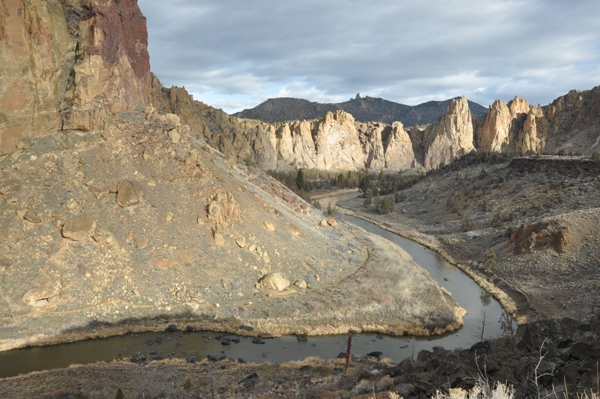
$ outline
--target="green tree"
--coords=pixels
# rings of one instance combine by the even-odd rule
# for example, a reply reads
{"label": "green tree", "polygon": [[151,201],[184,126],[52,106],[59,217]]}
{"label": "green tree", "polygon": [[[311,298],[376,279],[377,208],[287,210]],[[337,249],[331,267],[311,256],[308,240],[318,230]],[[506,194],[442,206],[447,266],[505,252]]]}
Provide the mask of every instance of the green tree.
{"label": "green tree", "polygon": [[388,195],[390,196],[385,196],[382,201],[380,207],[380,213],[385,214],[387,214],[395,211],[395,196],[393,195]]}
{"label": "green tree", "polygon": [[299,169],[296,176],[296,185],[299,190],[303,190],[304,188],[304,173],[302,169]]}
{"label": "green tree", "polygon": [[386,177],[383,171],[384,170],[381,170],[378,176],[378,186],[380,191],[381,191],[385,190],[386,184]]}
{"label": "green tree", "polygon": [[368,206],[372,204],[373,198],[373,194],[371,189],[370,188],[365,191],[365,198],[364,202],[365,206]]}
{"label": "green tree", "polygon": [[370,179],[368,174],[365,174],[360,180],[358,184],[358,188],[364,193],[366,194],[366,191],[371,188],[371,184]]}
{"label": "green tree", "polygon": [[115,399],[124,399],[125,397],[121,389],[122,388],[119,388],[116,393]]}

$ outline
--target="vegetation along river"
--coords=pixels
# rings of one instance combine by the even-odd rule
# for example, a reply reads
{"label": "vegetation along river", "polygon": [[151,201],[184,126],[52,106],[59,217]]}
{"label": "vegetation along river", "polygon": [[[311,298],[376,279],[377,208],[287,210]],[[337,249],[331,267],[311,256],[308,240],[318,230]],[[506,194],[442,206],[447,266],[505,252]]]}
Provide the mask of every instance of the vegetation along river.
{"label": "vegetation along river", "polygon": [[[0,378],[41,370],[67,367],[72,364],[83,364],[122,358],[130,358],[140,351],[149,358],[167,358],[171,357],[188,358],[193,356],[199,360],[209,355],[224,355],[232,359],[242,359],[247,362],[263,362],[280,363],[292,360],[301,360],[309,356],[333,358],[346,350],[347,336],[332,336],[310,337],[306,340],[300,340],[293,335],[274,339],[265,339],[263,344],[252,344],[252,338],[204,331],[177,332],[130,334],[104,339],[88,340],[75,343],[51,346],[27,348],[0,352]],[[352,355],[362,355],[379,350],[394,362],[399,362],[407,357],[415,356],[422,349],[430,350],[435,346],[441,346],[447,349],[466,348],[479,340],[483,323],[482,316],[485,312],[486,321],[484,331],[485,337],[497,337],[501,332],[499,321],[503,313],[501,306],[491,295],[484,291],[462,271],[446,262],[441,256],[419,244],[384,230],[375,225],[357,218],[339,215],[344,219],[372,233],[377,234],[399,245],[441,285],[448,290],[462,307],[468,312],[464,319],[464,325],[460,330],[440,336],[428,337],[393,336],[373,334],[355,334],[353,340]],[[355,197],[358,193],[349,193],[320,200],[325,209],[328,203]],[[239,339],[239,343],[232,342],[230,346],[223,346],[216,337],[220,335]]]}

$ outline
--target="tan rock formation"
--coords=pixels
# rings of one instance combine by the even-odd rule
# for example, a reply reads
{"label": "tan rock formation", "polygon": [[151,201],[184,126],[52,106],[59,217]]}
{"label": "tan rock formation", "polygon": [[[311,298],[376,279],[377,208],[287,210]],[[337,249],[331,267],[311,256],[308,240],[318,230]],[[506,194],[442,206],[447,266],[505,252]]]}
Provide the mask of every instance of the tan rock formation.
{"label": "tan rock formation", "polygon": [[546,126],[547,124],[544,117],[543,110],[539,107],[536,106],[531,108],[526,118],[522,129],[519,134],[517,144],[517,149],[519,153],[524,154],[528,152],[540,153],[544,151],[546,147],[547,135],[548,134]]}
{"label": "tan rock formation", "polygon": [[514,246],[514,253],[517,255],[528,253],[534,250],[539,250],[552,249],[558,253],[563,253],[568,243],[568,237],[569,231],[568,227],[561,225],[555,221],[549,222],[541,222],[533,224],[523,224],[517,231],[513,232],[510,238],[508,246]]}
{"label": "tan rock formation", "polygon": [[268,289],[273,290],[282,291],[289,287],[290,283],[288,279],[282,274],[278,272],[269,274],[264,277],[260,280],[262,287]]}
{"label": "tan rock formation", "polygon": [[424,166],[428,169],[435,169],[451,162],[455,159],[470,152],[475,149],[473,142],[473,125],[467,99],[464,95],[461,99],[453,99],[449,105],[445,115],[437,122],[429,127],[424,133]]}
{"label": "tan rock formation", "polygon": [[334,113],[327,113],[323,121],[316,124],[313,134],[317,156],[316,163],[317,168],[325,170],[333,169],[338,170],[356,170],[364,167],[365,161],[360,141],[356,132],[355,122],[353,116],[342,111],[337,111]]}
{"label": "tan rock formation", "polygon": [[0,6],[0,57],[3,61],[0,67],[0,147],[3,154],[13,151],[22,136],[38,137],[63,129],[92,130],[103,127],[107,118],[121,111],[133,110],[137,105],[152,103],[151,79],[145,19],[141,14],[135,0],[117,0],[109,2],[98,0],[83,0],[75,2],[62,2],[58,0],[34,0],[23,3],[17,0],[6,0]]}
{"label": "tan rock formation", "polygon": [[496,152],[506,152],[513,147],[523,123],[530,108],[528,101],[515,96],[515,99],[506,104],[503,100],[496,100],[490,108],[483,125],[476,135],[479,148],[485,151]]}
{"label": "tan rock formation", "polygon": [[387,140],[391,133],[391,127],[387,124],[375,122],[371,123],[363,123],[357,122],[355,126],[358,132],[360,141],[362,145],[366,168],[372,170],[380,170],[386,168],[386,163],[384,143]]}
{"label": "tan rock formation", "polygon": [[62,288],[62,283],[60,278],[50,275],[44,271],[40,271],[27,286],[28,289],[23,296],[22,299],[28,306],[39,307],[47,305],[56,300],[56,297],[60,292]]}
{"label": "tan rock formation", "polygon": [[388,170],[405,170],[416,166],[415,163],[415,157],[411,140],[408,134],[405,130],[401,122],[394,122],[392,125],[391,134],[389,135],[385,145],[385,165]]}
{"label": "tan rock formation", "polygon": [[87,241],[94,231],[96,227],[96,222],[93,217],[87,214],[77,216],[73,217],[67,220],[62,229],[62,235],[66,238],[76,241]]}
{"label": "tan rock formation", "polygon": [[292,165],[305,168],[316,168],[316,152],[309,122],[303,121],[297,121],[284,124],[278,127],[276,135],[277,141],[277,152],[283,161]]}

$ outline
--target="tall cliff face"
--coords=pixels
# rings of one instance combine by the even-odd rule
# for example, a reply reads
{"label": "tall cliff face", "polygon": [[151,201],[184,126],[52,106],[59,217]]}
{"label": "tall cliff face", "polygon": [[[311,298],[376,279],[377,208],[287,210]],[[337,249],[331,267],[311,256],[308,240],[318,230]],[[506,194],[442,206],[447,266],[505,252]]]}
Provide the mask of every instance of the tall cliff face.
{"label": "tall cliff face", "polygon": [[507,104],[502,100],[496,100],[490,108],[488,113],[485,118],[483,125],[476,133],[478,147],[484,151],[495,152],[505,152],[514,149],[515,142],[530,108],[529,104],[526,100],[517,97]]}
{"label": "tall cliff face", "polygon": [[538,128],[539,136],[547,136],[547,147],[551,152],[563,149],[570,152],[580,152],[586,155],[600,149],[600,85],[590,90],[581,91],[573,90],[567,94],[558,98],[548,106],[541,108],[544,114],[542,118],[544,126]]}
{"label": "tall cliff face", "polygon": [[102,127],[107,118],[119,112],[133,110],[136,106],[149,104],[153,101],[145,19],[142,15],[135,0],[81,0],[77,1],[57,0],[33,0],[26,2],[18,0],[5,0],[0,5],[0,57],[3,61],[0,66],[0,141],[2,154],[14,151],[23,136],[33,137],[46,135],[59,130],[94,130]]}
{"label": "tall cliff face", "polygon": [[475,149],[473,142],[474,133],[473,130],[473,124],[466,97],[460,99],[451,101],[445,115],[427,129],[424,133],[423,139],[424,151],[424,167],[428,169],[434,169],[447,164],[459,157],[466,154]]}

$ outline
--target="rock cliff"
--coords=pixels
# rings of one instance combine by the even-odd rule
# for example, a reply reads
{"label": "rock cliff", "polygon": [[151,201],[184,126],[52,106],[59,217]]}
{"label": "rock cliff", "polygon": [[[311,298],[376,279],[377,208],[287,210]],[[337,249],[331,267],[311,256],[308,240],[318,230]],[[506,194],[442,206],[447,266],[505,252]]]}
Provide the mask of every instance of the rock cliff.
{"label": "rock cliff", "polygon": [[483,125],[477,132],[477,138],[478,148],[490,152],[501,152],[514,151],[516,140],[530,109],[528,101],[517,97],[507,104],[502,100],[496,100],[490,108],[488,113],[485,118]]}
{"label": "rock cliff", "polygon": [[93,130],[102,128],[106,119],[123,111],[133,110],[136,106],[149,104],[153,101],[145,19],[142,15],[135,0],[82,0],[78,1],[36,0],[29,1],[7,0],[0,5],[0,57],[3,61],[0,67],[0,137],[2,155],[14,151],[22,137],[42,136],[58,130]]}
{"label": "rock cliff", "polygon": [[475,149],[473,142],[473,124],[466,97],[460,99],[451,100],[445,115],[423,133],[424,157],[424,167],[428,169],[434,169],[447,164],[459,157],[466,154]]}

